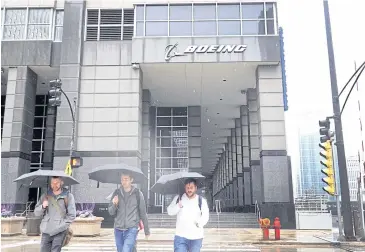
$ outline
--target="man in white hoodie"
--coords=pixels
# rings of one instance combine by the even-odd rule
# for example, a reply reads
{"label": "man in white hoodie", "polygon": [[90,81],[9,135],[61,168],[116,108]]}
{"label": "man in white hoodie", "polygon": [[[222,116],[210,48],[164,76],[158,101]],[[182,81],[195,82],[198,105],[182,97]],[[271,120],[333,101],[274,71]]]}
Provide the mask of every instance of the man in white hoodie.
{"label": "man in white hoodie", "polygon": [[167,209],[169,216],[177,215],[176,229],[174,241],[174,252],[200,252],[204,236],[204,232],[203,228],[207,223],[209,219],[209,210],[207,202],[203,197],[197,194],[197,182],[193,179],[187,179],[185,182],[185,194],[175,196],[173,200]]}

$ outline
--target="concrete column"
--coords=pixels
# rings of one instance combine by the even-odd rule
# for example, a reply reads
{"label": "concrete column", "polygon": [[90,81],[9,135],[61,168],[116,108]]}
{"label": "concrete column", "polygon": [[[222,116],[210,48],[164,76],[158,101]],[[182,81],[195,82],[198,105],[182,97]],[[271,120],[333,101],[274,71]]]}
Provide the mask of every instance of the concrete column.
{"label": "concrete column", "polygon": [[15,204],[12,210],[15,211],[23,208],[28,199],[28,187],[20,187],[20,185],[12,181],[25,173],[30,172],[30,167],[32,144],[33,135],[34,117],[35,104],[37,81],[37,76],[32,70],[27,67],[19,67],[15,68],[9,68],[8,75],[4,120],[3,129],[1,164],[2,173],[1,180],[1,202],[6,204]]}
{"label": "concrete column", "polygon": [[[141,168],[143,172],[147,178],[150,178],[150,168],[151,138],[150,115],[151,99],[151,95],[150,91],[145,89],[144,91],[143,89],[142,100],[142,157]],[[150,179],[147,180],[145,184],[141,185],[142,191],[146,200],[147,202],[149,198],[149,188],[151,188]]]}
{"label": "concrete column", "polygon": [[188,126],[189,142],[188,140],[189,146],[189,171],[194,172],[202,173],[202,161],[201,156],[202,158],[201,149],[201,107],[199,106],[189,106],[188,109]]}
{"label": "concrete column", "polygon": [[[156,143],[156,107],[152,106],[151,105],[149,114],[151,131],[149,132],[151,133],[150,138],[150,181],[150,185],[154,185],[156,182],[156,161],[155,163],[156,157],[156,147],[155,149]],[[156,194],[151,192],[149,194],[149,205],[154,207],[155,203]],[[153,211],[160,212],[160,208],[153,208],[155,209],[150,209]]]}
{"label": "concrete column", "polygon": [[229,207],[231,208],[233,205],[233,197],[231,190],[232,190],[233,176],[233,169],[232,150],[232,140],[231,136],[228,136],[228,144],[227,142],[228,148],[228,153],[227,151],[228,157],[228,186],[227,184],[228,197]]}
{"label": "concrete column", "polygon": [[257,68],[257,86],[258,108],[258,116],[260,135],[259,139],[260,151],[260,159],[262,175],[262,203],[261,207],[262,215],[270,218],[279,217],[284,228],[295,228],[296,224],[295,219],[295,209],[293,199],[292,176],[290,162],[287,155],[286,146],[285,125],[282,88],[281,70],[280,66],[261,66]]}
{"label": "concrete column", "polygon": [[[248,89],[247,95],[248,107],[248,120],[249,146],[251,174],[252,190],[252,204],[255,204],[255,202],[262,202],[262,174],[260,164],[260,153],[259,132],[258,109],[257,98],[257,94],[255,89]],[[244,163],[244,168],[246,168],[245,165]]]}
{"label": "concrete column", "polygon": [[243,195],[245,208],[246,210],[254,203],[252,200],[253,197],[252,192],[253,185],[252,184],[252,172],[250,164],[251,162],[250,136],[249,119],[249,115],[248,106],[240,106],[240,119],[241,129],[242,151],[242,176],[240,176],[244,186],[244,197]]}
{"label": "concrete column", "polygon": [[243,173],[243,169],[242,144],[241,123],[241,119],[235,119],[235,127],[236,135],[235,133],[236,139],[236,159],[237,165],[236,163],[237,168],[236,172],[237,172],[236,184],[237,190],[236,188],[237,194],[237,204],[241,209],[244,205],[244,194]]}
{"label": "concrete column", "polygon": [[232,203],[233,207],[237,207],[238,206],[237,201],[237,191],[236,187],[237,183],[236,184],[237,178],[237,157],[236,148],[237,150],[236,143],[236,129],[234,128],[232,129],[231,130],[231,140],[232,160],[232,178],[233,176],[232,183],[232,195],[233,199]]}

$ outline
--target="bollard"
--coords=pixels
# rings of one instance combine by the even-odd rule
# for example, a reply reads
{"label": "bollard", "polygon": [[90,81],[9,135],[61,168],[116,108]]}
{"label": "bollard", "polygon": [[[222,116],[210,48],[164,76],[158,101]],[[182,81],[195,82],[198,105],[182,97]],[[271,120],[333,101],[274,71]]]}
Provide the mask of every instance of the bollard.
{"label": "bollard", "polygon": [[280,220],[277,216],[274,221],[273,228],[274,226],[275,236],[275,240],[280,240],[280,231],[281,225]]}

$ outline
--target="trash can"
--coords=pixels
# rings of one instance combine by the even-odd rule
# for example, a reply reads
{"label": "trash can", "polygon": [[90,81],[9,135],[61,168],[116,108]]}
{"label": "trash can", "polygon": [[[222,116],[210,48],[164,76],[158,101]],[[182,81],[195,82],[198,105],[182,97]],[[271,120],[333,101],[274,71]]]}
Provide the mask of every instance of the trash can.
{"label": "trash can", "polygon": [[42,218],[34,216],[34,214],[30,214],[27,218],[26,227],[26,234],[29,236],[39,236],[40,234],[40,226]]}

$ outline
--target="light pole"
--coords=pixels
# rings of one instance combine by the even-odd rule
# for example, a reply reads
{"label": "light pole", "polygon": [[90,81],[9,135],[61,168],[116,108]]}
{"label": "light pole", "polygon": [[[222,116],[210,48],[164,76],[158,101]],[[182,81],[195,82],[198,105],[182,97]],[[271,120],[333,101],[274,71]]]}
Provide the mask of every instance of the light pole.
{"label": "light pole", "polygon": [[72,168],[77,168],[81,166],[82,166],[82,159],[74,150],[75,135],[76,129],[76,123],[77,103],[77,99],[78,98],[74,97],[73,102],[73,107],[68,97],[62,89],[62,81],[59,79],[54,80],[50,81],[49,100],[49,105],[55,107],[59,107],[61,104],[61,95],[63,94],[66,98],[69,105],[70,110],[72,118],[72,129],[70,147],[68,166],[69,164],[71,168],[71,171],[69,175],[72,175]]}
{"label": "light pole", "polygon": [[341,112],[339,100],[337,81],[335,62],[333,44],[332,40],[331,25],[328,0],[323,0],[324,8],[325,24],[326,30],[327,44],[329,63],[331,86],[334,117],[333,117],[335,124],[336,141],[337,151],[339,170],[340,184],[341,188],[341,197],[343,213],[343,219],[345,239],[349,241],[356,241],[353,230],[353,224],[351,206],[349,191],[349,185],[347,172],[346,159],[343,136],[341,116]]}

